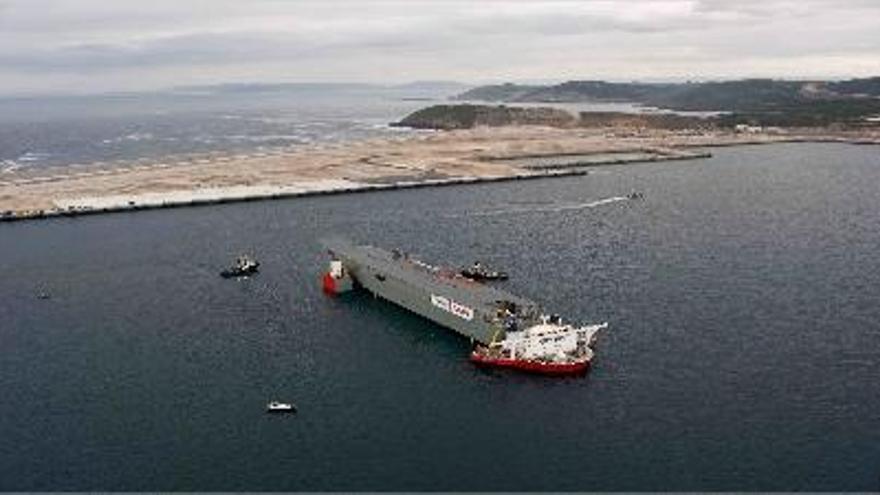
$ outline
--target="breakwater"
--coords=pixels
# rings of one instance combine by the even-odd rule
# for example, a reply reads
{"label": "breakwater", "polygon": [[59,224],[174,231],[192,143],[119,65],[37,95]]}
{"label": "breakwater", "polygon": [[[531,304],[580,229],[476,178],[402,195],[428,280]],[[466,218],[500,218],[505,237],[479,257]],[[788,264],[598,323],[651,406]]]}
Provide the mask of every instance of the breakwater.
{"label": "breakwater", "polygon": [[806,132],[795,135],[650,131],[620,134],[609,130],[567,130],[527,127],[487,128],[428,135],[404,140],[381,140],[295,152],[266,153],[237,156],[216,156],[154,163],[88,164],[44,171],[6,173],[0,181],[0,221],[14,221],[128,211],[335,194],[340,194],[582,175],[591,167],[710,158],[710,149],[717,147],[798,142],[877,144],[880,138],[872,134],[834,135]]}
{"label": "breakwater", "polygon": [[85,197],[55,201],[60,206],[56,209],[16,212],[12,211],[0,212],[0,222],[5,222],[70,217],[98,214],[166,208],[174,208],[251,201],[268,200],[323,195],[345,194],[486,183],[586,175],[588,171],[579,169],[561,169],[557,170],[534,170],[516,174],[488,177],[457,177],[416,180],[402,180],[390,182],[358,182],[346,180],[333,180],[311,181],[288,185],[242,186],[148,193],[143,194]]}
{"label": "breakwater", "polygon": [[[671,150],[644,149],[631,152],[570,153],[519,156],[511,158],[491,158],[486,161],[505,162],[515,168],[491,175],[473,175],[446,177],[417,177],[397,179],[379,177],[368,180],[353,180],[348,178],[292,181],[285,184],[243,185],[220,187],[201,187],[184,189],[127,194],[96,195],[54,199],[55,208],[0,212],[0,222],[5,222],[70,217],[108,213],[208,205],[238,202],[292,198],[308,196],[358,193],[523,180],[528,180],[586,175],[588,168],[599,166],[697,159],[711,157],[710,153],[697,150]],[[51,182],[51,177],[36,178],[37,183]],[[97,172],[90,172],[91,175],[104,175]]]}

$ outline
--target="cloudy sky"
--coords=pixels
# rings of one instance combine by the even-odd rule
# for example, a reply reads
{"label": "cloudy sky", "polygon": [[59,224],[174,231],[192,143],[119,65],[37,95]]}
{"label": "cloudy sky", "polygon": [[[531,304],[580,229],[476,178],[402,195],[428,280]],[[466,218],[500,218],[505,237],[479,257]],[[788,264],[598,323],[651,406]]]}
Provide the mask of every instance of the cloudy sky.
{"label": "cloudy sky", "polygon": [[181,85],[265,81],[405,82],[415,80],[457,80],[467,82],[550,80],[588,78],[661,80],[768,76],[805,78],[880,75],[880,0],[481,0],[31,0],[0,0],[0,93],[85,92],[146,89]]}

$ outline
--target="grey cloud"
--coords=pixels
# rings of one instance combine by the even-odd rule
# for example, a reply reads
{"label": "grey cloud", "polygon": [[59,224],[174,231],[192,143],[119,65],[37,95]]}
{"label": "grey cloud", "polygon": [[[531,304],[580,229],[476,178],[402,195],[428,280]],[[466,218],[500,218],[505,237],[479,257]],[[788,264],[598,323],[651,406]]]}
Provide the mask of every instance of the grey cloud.
{"label": "grey cloud", "polygon": [[0,92],[35,84],[65,88],[67,82],[97,75],[108,84],[137,87],[175,85],[183,78],[223,82],[248,78],[284,79],[295,68],[296,78],[378,81],[395,74],[411,78],[457,78],[471,81],[512,77],[539,79],[592,76],[664,78],[686,72],[689,76],[706,77],[755,72],[770,76],[785,76],[790,67],[816,74],[849,66],[861,74],[873,66],[880,74],[880,2],[869,0],[635,0],[624,2],[608,0],[562,1],[495,0],[475,2],[460,0],[397,1],[153,0],[147,3],[106,0],[0,0]]}
{"label": "grey cloud", "polygon": [[732,14],[751,21],[803,19],[838,12],[844,12],[855,16],[873,11],[874,15],[880,11],[880,3],[875,0],[741,0],[737,1],[719,0],[698,0],[695,7],[696,12],[711,14],[715,13]]}
{"label": "grey cloud", "polygon": [[301,51],[296,50],[290,42],[279,45],[278,41],[266,36],[234,34],[200,34],[156,39],[144,42],[125,43],[84,43],[18,54],[12,53],[0,54],[0,65],[11,66],[34,72],[106,70],[130,67],[155,66],[174,66],[184,64],[234,63],[250,60],[257,54],[267,58],[299,55]]}

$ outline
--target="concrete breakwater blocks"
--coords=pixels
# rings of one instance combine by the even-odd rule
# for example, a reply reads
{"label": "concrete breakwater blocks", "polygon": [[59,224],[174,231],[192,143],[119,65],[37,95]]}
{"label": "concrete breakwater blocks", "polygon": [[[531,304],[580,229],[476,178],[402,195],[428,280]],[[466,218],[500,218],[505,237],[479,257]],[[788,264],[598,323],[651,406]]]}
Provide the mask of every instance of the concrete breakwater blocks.
{"label": "concrete breakwater blocks", "polygon": [[332,194],[442,186],[541,178],[558,176],[585,175],[586,171],[566,170],[564,171],[545,171],[487,177],[477,177],[469,176],[435,179],[398,181],[385,183],[368,183],[339,179],[304,181],[292,184],[275,185],[235,186],[146,193],[129,195],[115,195],[58,199],[53,201],[58,210],[68,214],[75,213],[101,212],[207,204],[327,194]]}
{"label": "concrete breakwater blocks", "polygon": [[58,199],[53,201],[57,208],[64,210],[114,210],[158,207],[193,204],[204,204],[303,195],[311,193],[343,191],[368,187],[368,184],[339,179],[329,179],[327,180],[305,181],[292,184],[278,185],[234,186],[146,193],[129,195],[116,195]]}
{"label": "concrete breakwater blocks", "polygon": [[585,175],[588,171],[581,169],[567,168],[556,170],[524,170],[520,172],[490,176],[461,176],[442,178],[401,180],[385,182],[360,182],[344,179],[334,179],[303,181],[281,185],[255,185],[203,188],[131,194],[64,198],[53,200],[55,209],[0,213],[0,222],[19,221],[33,219],[42,219],[150,209],[168,208],[308,196],[448,186]]}

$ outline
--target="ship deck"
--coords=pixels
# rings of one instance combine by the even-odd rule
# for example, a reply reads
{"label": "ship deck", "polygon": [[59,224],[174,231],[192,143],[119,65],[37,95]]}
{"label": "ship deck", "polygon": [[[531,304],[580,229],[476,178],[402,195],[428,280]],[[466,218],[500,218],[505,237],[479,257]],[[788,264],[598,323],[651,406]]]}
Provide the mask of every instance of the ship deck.
{"label": "ship deck", "polygon": [[371,245],[357,245],[343,239],[331,239],[323,242],[330,251],[340,256],[350,258],[361,264],[368,264],[412,285],[429,291],[454,297],[457,302],[473,307],[494,310],[500,301],[511,302],[526,312],[536,313],[540,306],[531,300],[489,285],[472,281],[460,275],[457,270],[446,267],[433,266],[405,253],[394,253]]}

